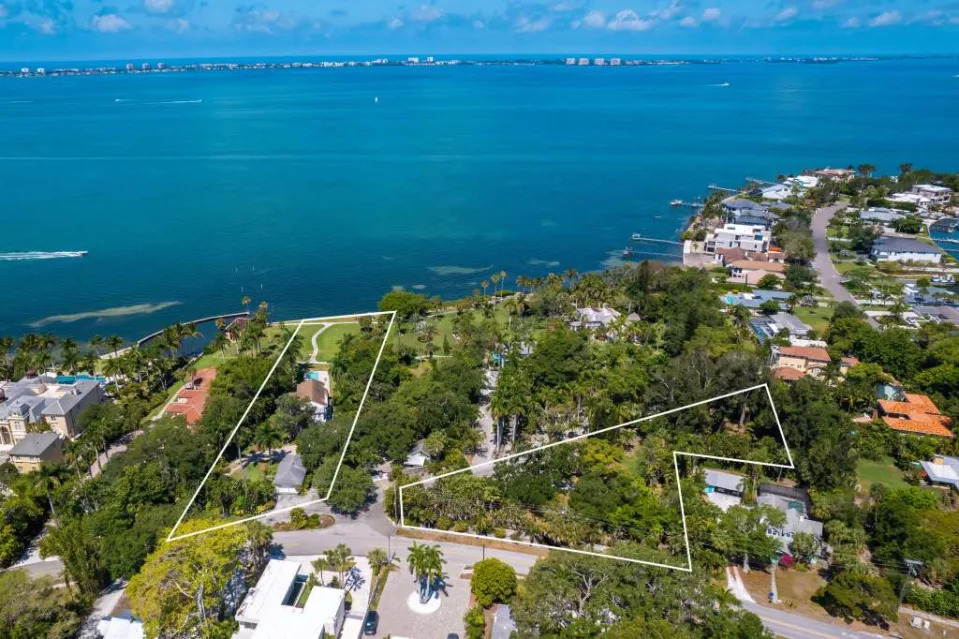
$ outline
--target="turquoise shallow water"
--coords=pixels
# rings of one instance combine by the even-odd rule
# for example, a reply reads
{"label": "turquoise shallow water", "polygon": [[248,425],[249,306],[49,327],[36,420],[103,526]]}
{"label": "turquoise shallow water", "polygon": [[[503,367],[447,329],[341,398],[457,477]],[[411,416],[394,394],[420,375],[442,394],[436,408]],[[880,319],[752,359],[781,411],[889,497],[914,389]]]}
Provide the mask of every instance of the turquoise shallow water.
{"label": "turquoise shallow water", "polygon": [[[0,252],[88,250],[82,259],[0,261],[0,335],[40,330],[83,337],[111,332],[135,338],[170,322],[238,309],[242,295],[270,301],[278,319],[368,310],[394,285],[450,297],[469,292],[493,271],[535,275],[558,269],[592,270],[612,262],[633,231],[665,238],[675,237],[689,211],[667,206],[672,198],[694,199],[711,183],[738,185],[745,176],[765,178],[816,166],[869,162],[890,173],[904,160],[942,170],[957,170],[959,90],[959,60],[894,60],[818,65],[752,63],[606,69],[549,67],[382,68],[2,80],[0,91]],[[664,244],[652,251],[677,252]]]}

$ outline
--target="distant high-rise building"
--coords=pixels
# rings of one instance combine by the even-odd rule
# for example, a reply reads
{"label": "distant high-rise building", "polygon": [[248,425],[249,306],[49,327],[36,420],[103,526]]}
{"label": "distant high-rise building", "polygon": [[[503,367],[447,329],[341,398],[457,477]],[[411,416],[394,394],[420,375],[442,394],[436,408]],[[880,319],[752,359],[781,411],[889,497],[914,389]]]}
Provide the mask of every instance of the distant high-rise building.
{"label": "distant high-rise building", "polygon": [[575,65],[576,63],[576,59],[574,58],[566,58],[565,63],[567,65]]}
{"label": "distant high-rise building", "polygon": [[133,71],[135,68],[134,64],[130,63],[127,63],[125,66],[126,71]]}
{"label": "distant high-rise building", "polygon": [[430,56],[426,58],[426,63],[430,64],[434,63],[434,57],[432,56]]}
{"label": "distant high-rise building", "polygon": [[407,59],[407,63],[414,64],[418,64],[420,60],[419,59],[418,57],[414,57],[412,56]]}
{"label": "distant high-rise building", "polygon": [[604,58],[596,58],[594,61],[594,65],[599,66],[605,66],[606,62]]}
{"label": "distant high-rise building", "polygon": [[588,58],[579,58],[578,63],[579,66],[588,66],[590,63]]}
{"label": "distant high-rise building", "polygon": [[141,67],[142,71],[149,71],[151,67],[149,63],[142,63]]}
{"label": "distant high-rise building", "polygon": [[620,66],[621,64],[621,59],[619,58],[612,58],[610,61],[610,65],[613,66]]}
{"label": "distant high-rise building", "polygon": [[161,62],[157,64],[157,69],[159,70],[163,70],[167,69],[167,67],[166,63]]}

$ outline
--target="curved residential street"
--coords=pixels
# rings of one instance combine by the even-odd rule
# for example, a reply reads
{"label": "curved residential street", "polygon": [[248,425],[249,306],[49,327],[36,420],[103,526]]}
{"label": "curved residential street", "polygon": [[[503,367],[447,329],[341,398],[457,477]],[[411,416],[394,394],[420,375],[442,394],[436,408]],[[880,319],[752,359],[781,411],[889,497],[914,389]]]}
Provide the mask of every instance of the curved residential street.
{"label": "curved residential street", "polygon": [[[821,285],[839,302],[845,301],[857,304],[856,300],[841,283],[842,277],[835,268],[829,255],[827,233],[829,222],[836,213],[846,207],[846,203],[839,203],[817,209],[813,216],[811,228],[816,255],[813,261],[813,266],[818,273]],[[874,328],[878,328],[878,323],[870,317],[869,322]]]}

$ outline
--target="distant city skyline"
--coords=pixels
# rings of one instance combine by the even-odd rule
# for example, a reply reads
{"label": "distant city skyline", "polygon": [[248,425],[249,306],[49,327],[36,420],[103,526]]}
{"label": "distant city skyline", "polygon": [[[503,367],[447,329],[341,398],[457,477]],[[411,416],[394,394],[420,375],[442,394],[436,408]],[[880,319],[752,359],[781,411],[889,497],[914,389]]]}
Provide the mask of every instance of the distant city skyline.
{"label": "distant city skyline", "polygon": [[557,0],[542,2],[519,0],[437,0],[399,4],[360,0],[268,0],[259,4],[201,0],[131,0],[119,5],[106,0],[0,0],[0,58],[6,61],[111,59],[210,56],[245,56],[434,53],[482,53],[763,54],[959,54],[959,4],[953,0],[907,0],[896,2],[868,0],[765,0],[761,3],[735,0]]}

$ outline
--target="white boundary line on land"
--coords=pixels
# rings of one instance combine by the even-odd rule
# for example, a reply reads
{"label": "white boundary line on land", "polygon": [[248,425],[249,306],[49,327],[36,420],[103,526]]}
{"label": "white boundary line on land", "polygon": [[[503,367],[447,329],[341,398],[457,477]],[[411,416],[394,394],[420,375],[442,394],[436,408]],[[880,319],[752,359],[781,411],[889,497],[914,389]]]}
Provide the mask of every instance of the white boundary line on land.
{"label": "white boundary line on land", "polygon": [[674,468],[676,477],[687,562],[686,566],[678,566],[583,550],[500,538],[495,540],[520,546],[535,547],[581,554],[688,572],[692,572],[692,560],[678,464],[678,459],[680,455],[689,457],[758,465],[769,467],[793,470],[795,467],[773,398],[767,383],[754,386],[668,410],[545,445],[411,483],[399,486],[400,528],[486,540],[493,539],[489,536],[463,532],[443,531],[433,528],[406,525],[403,498],[403,489],[411,487],[431,483],[443,478],[517,458],[560,445],[578,441],[594,436],[676,413],[681,411],[761,389],[765,389],[786,453],[788,465],[724,457],[680,451],[673,451]]}
{"label": "white boundary line on land", "polygon": [[[179,540],[266,517],[326,501],[331,494],[360,415],[366,400],[395,320],[396,311],[373,312],[328,317],[300,319],[295,330],[279,355],[248,406],[232,431],[209,469],[166,539],[167,542]],[[295,338],[306,322],[326,319],[331,320],[367,316],[381,316],[390,315],[390,321],[386,331],[354,418],[327,493],[323,498],[273,510],[237,520],[227,522],[201,530],[175,536],[174,534],[188,513],[206,482],[213,473],[232,440],[243,423]]]}

